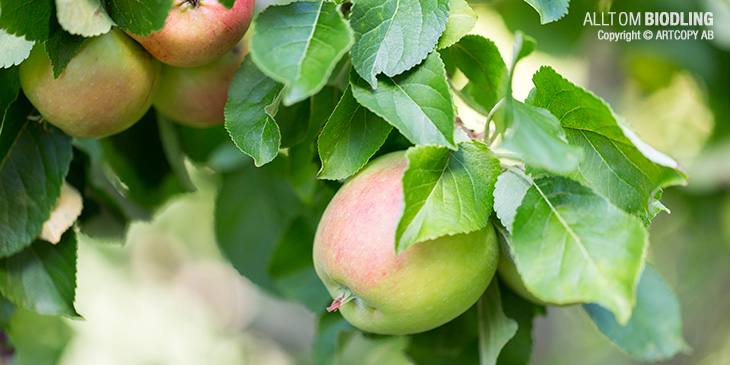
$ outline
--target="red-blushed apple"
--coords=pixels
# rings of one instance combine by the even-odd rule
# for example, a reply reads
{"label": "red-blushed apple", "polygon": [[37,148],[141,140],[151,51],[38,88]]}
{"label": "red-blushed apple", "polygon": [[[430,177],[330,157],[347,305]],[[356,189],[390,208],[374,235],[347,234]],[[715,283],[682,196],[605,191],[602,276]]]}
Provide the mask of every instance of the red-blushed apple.
{"label": "red-blushed apple", "polygon": [[208,127],[224,123],[224,110],[227,99],[228,89],[236,71],[245,57],[247,50],[246,41],[242,40],[220,59],[212,63],[203,66],[188,68],[181,68],[167,65],[163,65],[161,75],[160,85],[153,101],[154,107],[161,113],[172,120],[183,124],[195,127]]}
{"label": "red-blushed apple", "polygon": [[52,68],[48,55],[42,45],[36,45],[28,58],[19,67],[20,82],[24,93],[46,121],[58,127],[71,136],[86,138],[107,136],[123,131],[139,120],[150,107],[159,78],[161,64],[149,54],[146,50],[120,30],[112,29],[109,33],[85,40],[78,52],[71,60],[57,79],[53,77]]}
{"label": "red-blushed apple", "polygon": [[379,157],[341,187],[327,207],[317,228],[313,250],[315,270],[335,301],[328,310],[338,309],[347,321],[363,331],[381,334],[408,334],[426,331],[444,324],[461,314],[474,304],[483,293],[494,276],[498,262],[499,248],[494,230],[491,225],[479,231],[440,238],[415,244],[396,256],[395,249],[395,232],[404,208],[404,197],[401,179],[408,164],[404,152],[396,152]]}
{"label": "red-blushed apple", "polygon": [[145,36],[128,33],[147,49],[154,57],[167,64],[179,67],[195,67],[210,63],[220,58],[235,46],[241,39],[249,27],[254,11],[254,0],[237,0],[231,9],[226,8],[216,0],[174,0],[172,8],[162,29]]}

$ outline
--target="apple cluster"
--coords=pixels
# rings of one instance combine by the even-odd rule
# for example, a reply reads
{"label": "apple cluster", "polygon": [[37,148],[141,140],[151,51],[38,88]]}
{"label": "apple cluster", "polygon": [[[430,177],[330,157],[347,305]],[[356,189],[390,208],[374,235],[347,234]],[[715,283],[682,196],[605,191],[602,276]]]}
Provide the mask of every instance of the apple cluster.
{"label": "apple cluster", "polygon": [[196,127],[206,127],[222,123],[228,88],[247,51],[244,36],[251,22],[254,9],[254,0],[237,0],[229,10],[215,0],[175,0],[163,28],[146,36],[137,35],[114,28],[108,33],[85,40],[58,78],[54,78],[52,66],[44,45],[36,45],[28,58],[19,67],[20,82],[24,93],[46,121],[58,127],[71,136],[83,138],[101,138],[121,132],[140,120],[152,105],[162,114],[174,121]]}

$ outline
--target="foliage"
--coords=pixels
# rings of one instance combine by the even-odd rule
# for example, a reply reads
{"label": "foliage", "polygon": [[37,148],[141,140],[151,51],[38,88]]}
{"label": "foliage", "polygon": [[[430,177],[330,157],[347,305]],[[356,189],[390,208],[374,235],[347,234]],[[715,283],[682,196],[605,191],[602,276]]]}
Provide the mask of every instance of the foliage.
{"label": "foliage", "polygon": [[[311,245],[321,214],[341,182],[354,175],[373,158],[390,151],[407,149],[408,167],[403,178],[404,202],[393,249],[399,253],[426,240],[478,230],[492,223],[501,234],[503,253],[513,261],[528,292],[548,305],[580,304],[603,334],[628,355],[640,360],[662,360],[689,349],[683,338],[678,298],[647,261],[648,227],[664,206],[659,201],[665,188],[688,183],[688,175],[676,161],[646,144],[604,100],[545,66],[532,76],[533,89],[527,100],[516,100],[512,90],[518,62],[542,44],[516,31],[513,55],[502,55],[492,41],[481,35],[465,35],[475,26],[477,13],[463,0],[421,0],[301,1],[267,7],[255,18],[249,53],[232,80],[225,109],[225,129],[196,130],[176,125],[152,110],[126,132],[98,140],[73,139],[42,120],[19,88],[17,66],[34,47],[45,47],[58,77],[88,37],[108,32],[112,25],[142,36],[162,28],[172,2],[168,0],[31,1],[3,0],[0,18],[0,109],[0,300],[15,311],[2,324],[20,350],[30,340],[18,322],[39,323],[38,314],[75,317],[76,233],[98,235],[94,220],[123,234],[130,220],[146,218],[172,197],[195,189],[187,174],[186,161],[209,168],[221,181],[215,207],[215,234],[221,251],[239,273],[270,294],[302,304],[319,318],[313,353],[316,363],[336,363],[344,356],[357,356],[357,346],[382,350],[385,358],[420,363],[527,363],[531,349],[533,319],[546,311],[543,306],[526,301],[496,278],[474,308],[439,329],[406,337],[366,336],[324,309],[330,299],[312,267]],[[76,226],[69,229],[56,246],[37,238],[60,195],[64,179],[77,187],[84,199],[84,210]],[[541,23],[555,22],[568,14],[568,1],[525,0],[539,15]],[[483,116],[484,137],[458,126],[457,100]],[[506,13],[525,4],[498,4],[494,8]],[[59,339],[47,356],[54,357],[66,341]],[[533,23],[527,30],[540,41],[544,36]],[[572,46],[571,33],[555,43]],[[721,97],[729,95],[721,86],[710,85]],[[712,48],[718,59],[728,61],[728,55]],[[715,110],[725,110],[722,102],[712,101]],[[507,21],[509,28],[526,20]]]}

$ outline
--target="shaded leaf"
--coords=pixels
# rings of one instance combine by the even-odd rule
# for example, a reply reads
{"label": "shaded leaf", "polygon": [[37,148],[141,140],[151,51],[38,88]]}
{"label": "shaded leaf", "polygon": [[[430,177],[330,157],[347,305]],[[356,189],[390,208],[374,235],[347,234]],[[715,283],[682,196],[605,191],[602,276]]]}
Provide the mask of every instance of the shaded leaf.
{"label": "shaded leaf", "polygon": [[392,128],[392,126],[360,104],[353,96],[351,88],[348,87],[321,132],[318,139],[318,150],[322,163],[322,167],[317,176],[321,179],[337,180],[346,178],[359,171],[383,144]]}
{"label": "shaded leaf", "polygon": [[452,46],[441,51],[445,59],[449,59],[467,78],[469,82],[460,90],[459,94],[472,108],[486,116],[500,99],[505,95],[507,86],[508,70],[496,45],[490,40],[479,35],[466,35],[457,43]]}
{"label": "shaded leaf", "polygon": [[517,332],[518,326],[516,321],[506,316],[502,308],[502,301],[499,287],[498,280],[492,280],[486,291],[477,304],[479,327],[479,343],[480,365],[491,365],[496,364],[499,355],[502,349],[506,344]]}
{"label": "shaded leaf", "polygon": [[477,303],[467,311],[453,320],[432,330],[412,335],[411,340],[406,350],[406,354],[418,365],[461,364],[466,365],[479,363],[478,326]]}
{"label": "shaded leaf", "polygon": [[256,31],[251,40],[250,50],[254,61],[263,72],[273,79],[284,84],[283,104],[291,105],[317,93],[326,83],[340,58],[348,51],[353,42],[352,31],[334,3],[319,0],[312,2],[295,2],[281,6],[270,6],[256,18]]}
{"label": "shaded leaf", "polygon": [[343,347],[344,337],[353,334],[356,330],[338,313],[330,313],[324,312],[318,319],[317,324],[317,328],[314,341],[313,350],[314,364],[331,365],[340,364],[339,355]]}
{"label": "shaded leaf", "polygon": [[425,61],[416,68],[396,77],[380,77],[379,87],[373,91],[366,82],[354,72],[351,73],[351,84],[353,94],[357,101],[398,129],[405,136],[414,144],[444,146],[452,149],[456,149],[453,139],[454,123],[454,114],[453,103],[445,73],[444,66],[438,54],[433,53],[427,57]]}
{"label": "shaded leaf", "polygon": [[373,88],[380,87],[376,76],[381,73],[391,77],[398,75],[420,63],[434,48],[446,26],[449,8],[449,0],[361,0],[354,3],[350,17],[350,23],[355,35],[355,41],[350,52],[354,68],[369,86]]}
{"label": "shaded leaf", "polygon": [[622,350],[631,356],[639,360],[652,362],[670,359],[680,352],[687,352],[691,350],[682,337],[682,325],[679,301],[675,294],[662,280],[651,266],[647,265],[642,276],[637,289],[637,301],[630,320],[623,326],[616,322],[615,318],[610,312],[595,304],[587,304],[583,306],[600,331]]}
{"label": "shaded leaf", "polygon": [[44,127],[26,119],[33,107],[22,94],[9,106],[0,134],[0,171],[0,235],[0,257],[6,257],[16,253],[29,246],[42,229],[42,225],[48,218],[61,192],[61,187],[71,162],[71,139],[59,130],[49,125]]}
{"label": "shaded leaf", "polygon": [[0,27],[8,33],[23,37],[29,41],[38,41],[43,42],[47,41],[50,35],[49,25],[53,14],[54,5],[52,0],[3,0],[0,15]]}
{"label": "shaded leaf", "polygon": [[[125,131],[100,140],[100,144],[103,161],[110,167],[124,187],[123,193],[137,203],[149,209],[158,207],[173,195],[187,191],[184,180],[187,177],[177,174],[167,156],[164,147],[155,111],[151,108],[141,120]],[[179,159],[181,156],[172,156]]]}
{"label": "shaded leaf", "polygon": [[504,365],[526,365],[530,363],[533,345],[532,335],[533,323],[534,318],[545,313],[545,307],[534,304],[524,299],[512,291],[505,285],[500,285],[500,291],[503,305],[502,306],[506,315],[518,323],[518,327],[516,333],[506,344],[502,349],[497,360],[497,364]]}
{"label": "shaded leaf", "polygon": [[19,365],[50,365],[59,364],[66,348],[72,337],[74,332],[62,317],[46,315],[39,315],[31,311],[18,308],[13,316],[8,328],[8,334],[14,343],[17,354],[16,358]]}
{"label": "shaded leaf", "polygon": [[270,293],[277,295],[283,294],[269,273],[269,265],[275,248],[291,221],[297,215],[301,205],[296,194],[289,184],[284,174],[286,161],[283,157],[261,168],[248,164],[242,168],[223,174],[223,182],[216,199],[215,214],[215,233],[220,249],[238,271],[242,275]]}
{"label": "shaded leaf", "polygon": [[41,314],[60,315],[74,317],[78,316],[74,306],[74,302],[76,283],[76,271],[77,247],[76,234],[71,228],[62,237],[60,242],[55,245],[44,241],[38,240],[18,254],[0,260],[0,292],[13,303]]}
{"label": "shaded leaf", "polygon": [[[0,136],[2,133],[4,116],[7,109],[16,99],[20,90],[20,84],[18,74],[18,67],[11,67],[9,68],[0,68]],[[0,147],[0,160],[3,160],[8,151],[8,147],[4,149]]]}

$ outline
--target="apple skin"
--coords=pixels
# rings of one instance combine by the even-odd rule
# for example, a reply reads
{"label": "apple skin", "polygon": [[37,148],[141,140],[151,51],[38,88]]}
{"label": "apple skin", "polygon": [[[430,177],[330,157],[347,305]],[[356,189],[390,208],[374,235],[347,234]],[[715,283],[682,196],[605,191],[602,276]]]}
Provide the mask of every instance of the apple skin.
{"label": "apple skin", "polygon": [[499,253],[495,232],[491,225],[479,231],[440,238],[415,244],[396,256],[395,251],[395,232],[404,207],[404,200],[401,180],[408,163],[404,152],[395,152],[378,158],[340,188],[324,212],[316,232],[313,250],[314,265],[318,275],[334,299],[341,296],[344,289],[349,289],[356,297],[338,308],[349,323],[366,332],[396,335],[423,332],[445,324],[470,308],[484,292],[495,274]]}
{"label": "apple skin", "polygon": [[541,305],[550,305],[531,294],[525,286],[523,281],[515,265],[508,256],[509,255],[503,253],[500,257],[497,271],[502,282],[503,282],[514,292],[523,298],[533,303]]}
{"label": "apple skin", "polygon": [[237,0],[231,9],[227,9],[216,0],[174,0],[173,5],[162,29],[145,36],[127,33],[145,47],[154,57],[166,64],[179,67],[193,67],[205,65],[219,59],[236,45],[246,32],[251,22],[254,10],[255,0]]}
{"label": "apple skin", "polygon": [[245,40],[242,40],[220,59],[212,63],[202,66],[190,68],[182,68],[166,65],[162,66],[160,85],[153,101],[154,107],[161,113],[172,120],[188,126],[203,128],[221,124],[224,122],[224,111],[230,85],[237,70],[248,52]]}
{"label": "apple skin", "polygon": [[43,46],[37,45],[26,60],[19,66],[19,78],[24,93],[46,121],[58,127],[71,136],[85,138],[98,138],[118,133],[128,128],[139,120],[150,107],[159,78],[161,64],[142,47],[120,30],[112,29],[109,33],[85,40],[75,57],[70,61],[58,79],[54,79],[49,58]]}

